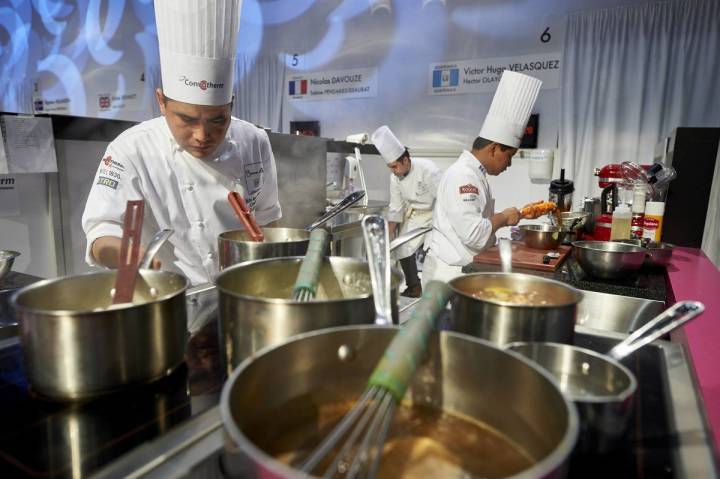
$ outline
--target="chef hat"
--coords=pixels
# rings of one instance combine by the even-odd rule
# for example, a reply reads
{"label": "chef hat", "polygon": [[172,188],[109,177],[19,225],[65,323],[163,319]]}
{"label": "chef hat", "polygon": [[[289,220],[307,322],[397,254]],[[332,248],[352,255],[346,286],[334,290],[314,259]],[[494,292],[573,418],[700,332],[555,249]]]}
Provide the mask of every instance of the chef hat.
{"label": "chef hat", "polygon": [[232,92],[237,38],[242,0],[155,0],[155,12],[158,35],[163,91],[168,97],[178,101],[201,105],[223,105],[232,101]]}
{"label": "chef hat", "polygon": [[479,134],[482,138],[515,148],[519,147],[522,138],[533,107],[537,98],[542,82],[533,77],[508,70],[504,70],[488,113]]}
{"label": "chef hat", "polygon": [[371,136],[372,143],[375,145],[386,163],[390,164],[396,161],[404,154],[406,150],[405,146],[397,139],[388,126],[384,125],[373,132]]}

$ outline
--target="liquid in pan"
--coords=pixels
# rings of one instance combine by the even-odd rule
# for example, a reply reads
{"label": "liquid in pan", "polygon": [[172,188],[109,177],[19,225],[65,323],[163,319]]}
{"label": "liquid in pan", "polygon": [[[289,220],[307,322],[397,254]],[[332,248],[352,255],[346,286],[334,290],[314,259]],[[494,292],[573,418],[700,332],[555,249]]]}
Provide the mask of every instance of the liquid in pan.
{"label": "liquid in pan", "polygon": [[[426,406],[403,404],[397,411],[383,449],[378,478],[500,478],[509,476],[531,467],[534,462],[526,452],[501,433],[479,422]],[[281,462],[298,467],[350,409],[355,402],[348,400],[310,405],[304,400],[292,401],[273,413],[268,415],[247,431],[249,439],[261,449]],[[330,464],[329,458],[327,463],[321,463],[313,473],[320,475]]]}

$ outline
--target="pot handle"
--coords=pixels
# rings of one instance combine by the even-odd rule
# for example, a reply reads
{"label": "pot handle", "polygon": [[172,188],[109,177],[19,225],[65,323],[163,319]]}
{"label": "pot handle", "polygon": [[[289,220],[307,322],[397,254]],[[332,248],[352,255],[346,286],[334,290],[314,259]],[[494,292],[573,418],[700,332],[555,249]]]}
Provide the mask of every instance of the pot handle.
{"label": "pot handle", "polygon": [[349,207],[356,203],[365,196],[365,191],[361,190],[358,190],[345,197],[343,200],[334,206],[322,216],[305,229],[310,232],[329,221],[329,220],[333,218]]}
{"label": "pot handle", "polygon": [[392,324],[391,293],[391,277],[388,225],[384,218],[375,215],[364,216],[361,223],[368,259],[376,317],[375,324],[387,325]]}
{"label": "pot handle", "polygon": [[705,308],[702,303],[695,301],[681,301],[666,310],[629,336],[610,350],[607,354],[614,359],[620,360],[642,347],[684,324],[702,313]]}
{"label": "pot handle", "polygon": [[427,233],[431,231],[433,227],[419,227],[405,233],[395,238],[390,244],[390,252],[392,252],[405,243],[409,241]]}

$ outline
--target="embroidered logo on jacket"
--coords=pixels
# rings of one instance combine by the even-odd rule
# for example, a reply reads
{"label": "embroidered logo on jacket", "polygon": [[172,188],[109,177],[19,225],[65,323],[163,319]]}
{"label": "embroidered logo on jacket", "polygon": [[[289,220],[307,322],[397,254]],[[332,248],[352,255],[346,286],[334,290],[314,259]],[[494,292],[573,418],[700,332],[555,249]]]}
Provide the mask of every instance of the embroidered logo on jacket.
{"label": "embroidered logo on jacket", "polygon": [[479,191],[477,187],[471,184],[467,184],[459,187],[459,193],[462,194],[479,194]]}
{"label": "embroidered logo on jacket", "polygon": [[125,168],[123,164],[113,160],[111,155],[108,155],[108,156],[102,159],[101,161],[105,166],[109,168],[113,168],[117,169],[123,172]]}
{"label": "embroidered logo on jacket", "polygon": [[96,184],[105,186],[109,187],[113,189],[117,189],[118,183],[117,181],[106,177],[100,176],[99,176]]}

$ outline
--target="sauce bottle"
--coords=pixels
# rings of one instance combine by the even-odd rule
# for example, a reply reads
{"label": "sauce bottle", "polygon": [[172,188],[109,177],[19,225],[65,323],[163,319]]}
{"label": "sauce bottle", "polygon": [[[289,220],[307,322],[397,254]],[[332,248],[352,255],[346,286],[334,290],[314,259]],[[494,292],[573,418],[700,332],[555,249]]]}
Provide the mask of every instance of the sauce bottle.
{"label": "sauce bottle", "polygon": [[646,204],[642,237],[650,239],[652,241],[661,241],[662,227],[665,202],[647,202]]}
{"label": "sauce bottle", "polygon": [[610,240],[621,239],[629,239],[631,231],[631,220],[632,214],[630,209],[626,204],[621,204],[613,211],[611,227]]}
{"label": "sauce bottle", "polygon": [[638,239],[642,238],[646,197],[645,189],[641,187],[636,187],[633,193],[633,197],[631,227],[630,237],[633,239]]}

